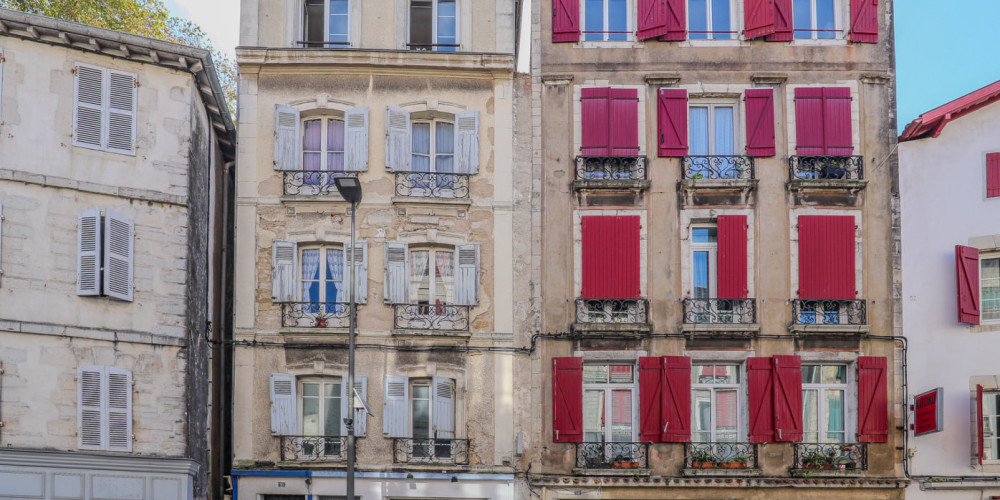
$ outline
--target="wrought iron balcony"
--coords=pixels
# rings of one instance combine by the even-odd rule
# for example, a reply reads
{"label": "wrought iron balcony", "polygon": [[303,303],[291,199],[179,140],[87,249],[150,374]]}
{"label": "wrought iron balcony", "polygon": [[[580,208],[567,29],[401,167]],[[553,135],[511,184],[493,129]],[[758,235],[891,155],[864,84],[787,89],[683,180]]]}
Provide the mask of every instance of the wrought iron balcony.
{"label": "wrought iron balcony", "polygon": [[346,438],[342,436],[289,436],[279,436],[281,461],[302,461],[317,462],[322,461],[331,462],[344,461],[346,457]]}
{"label": "wrought iron balcony", "polygon": [[756,313],[756,302],[754,298],[736,299],[702,298],[685,298],[683,302],[683,323],[731,324],[752,324],[757,322]]}
{"label": "wrought iron balcony", "polygon": [[470,324],[470,306],[444,305],[394,304],[394,329],[453,331],[468,331]]}
{"label": "wrought iron balcony", "polygon": [[638,442],[584,442],[576,444],[576,468],[585,469],[629,469],[634,468],[643,469],[648,468],[648,454],[649,444]]}
{"label": "wrought iron balcony", "polygon": [[579,298],[575,300],[576,310],[576,323],[609,323],[632,324],[648,324],[648,300],[644,299],[587,299]]}
{"label": "wrought iron balcony", "polygon": [[400,196],[448,199],[468,199],[470,195],[470,174],[418,172],[396,172],[395,177],[395,194]]}
{"label": "wrought iron balcony", "polygon": [[309,170],[283,170],[283,194],[291,196],[324,196],[339,195],[334,182],[336,177],[357,177],[357,172]]}
{"label": "wrought iron balcony", "polygon": [[350,303],[330,302],[285,302],[281,304],[281,318],[282,327],[340,328],[348,328],[350,317]]}
{"label": "wrought iron balcony", "polygon": [[794,469],[821,469],[862,471],[868,469],[868,449],[866,443],[796,443],[794,450],[795,462]]}
{"label": "wrought iron balcony", "polygon": [[863,156],[843,156],[821,155],[814,156],[800,155],[789,156],[789,166],[790,180],[864,180],[863,163]]}
{"label": "wrought iron balcony", "polygon": [[750,156],[738,155],[715,155],[695,156],[683,157],[683,179],[698,180],[749,180],[755,178],[754,165],[754,158]]}
{"label": "wrought iron balcony", "polygon": [[820,325],[867,325],[866,300],[809,299],[793,299],[793,324]]}
{"label": "wrought iron balcony", "polygon": [[444,464],[465,465],[469,464],[470,440],[466,439],[435,439],[413,438],[393,438],[393,463],[419,463]]}
{"label": "wrought iron balcony", "polygon": [[643,156],[576,156],[575,179],[590,181],[631,181],[647,179],[647,158]]}
{"label": "wrought iron balcony", "polygon": [[407,43],[407,47],[409,50],[420,51],[457,51],[461,44],[451,44],[429,43]]}
{"label": "wrought iron balcony", "polygon": [[758,468],[758,460],[757,445],[752,443],[726,442],[700,442],[696,443],[685,443],[684,447],[685,455],[685,468],[719,468],[752,469]]}

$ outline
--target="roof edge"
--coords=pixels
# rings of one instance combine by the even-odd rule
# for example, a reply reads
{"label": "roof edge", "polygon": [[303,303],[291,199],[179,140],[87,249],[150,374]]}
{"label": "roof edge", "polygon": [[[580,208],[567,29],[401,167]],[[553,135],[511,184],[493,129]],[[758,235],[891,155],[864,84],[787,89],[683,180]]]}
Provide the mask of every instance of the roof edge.
{"label": "roof edge", "polygon": [[1000,100],[1000,81],[997,81],[946,103],[922,114],[907,125],[898,140],[902,142],[930,137],[938,137],[949,122]]}

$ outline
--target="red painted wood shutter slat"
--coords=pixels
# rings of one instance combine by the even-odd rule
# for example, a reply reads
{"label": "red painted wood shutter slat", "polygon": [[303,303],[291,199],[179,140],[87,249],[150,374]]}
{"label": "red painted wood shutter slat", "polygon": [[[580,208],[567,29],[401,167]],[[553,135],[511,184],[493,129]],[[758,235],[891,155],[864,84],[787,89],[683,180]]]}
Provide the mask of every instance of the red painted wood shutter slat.
{"label": "red painted wood shutter slat", "polygon": [[658,91],[658,157],[681,157],[687,154],[688,146],[687,101],[687,93],[686,89],[664,88]]}
{"label": "red painted wood shutter slat", "polygon": [[792,0],[774,0],[774,6],[775,12],[774,17],[774,32],[766,37],[765,40],[770,41],[792,41],[793,35]]}
{"label": "red painted wood shutter slat", "polygon": [[839,299],[852,300],[856,298],[854,233],[854,218],[850,216],[798,216],[799,299]]}
{"label": "red painted wood shutter slat", "polygon": [[887,358],[883,357],[858,357],[858,415],[859,421],[858,442],[876,442],[883,443],[888,441],[888,423]]}
{"label": "red painted wood shutter slat", "polygon": [[784,441],[797,442],[803,439],[802,375],[800,356],[777,355],[772,357],[773,362],[775,434],[775,441]]}
{"label": "red painted wood shutter slat", "polygon": [[824,155],[826,150],[825,145],[823,110],[823,88],[801,87],[795,89],[796,149],[796,155]]}
{"label": "red painted wood shutter slat", "polygon": [[595,216],[581,217],[581,261],[582,265],[581,298],[605,298],[606,293],[605,288],[610,281],[606,275],[607,267],[601,265],[601,260],[607,258],[605,254],[607,246],[608,219],[613,217]]}
{"label": "red painted wood shutter slat", "polygon": [[978,463],[982,464],[985,457],[984,437],[983,394],[983,386],[977,384],[976,391],[976,405],[977,427],[977,451]]}
{"label": "red painted wood shutter slat", "polygon": [[663,397],[661,410],[662,418],[661,442],[691,442],[691,428],[690,424],[691,416],[691,361],[689,357],[679,356],[666,356],[662,357],[663,365]]}
{"label": "red painted wood shutter slat", "polygon": [[717,267],[718,279],[717,292],[718,298],[729,299],[747,298],[748,294],[747,285],[747,215],[722,215],[717,217],[718,246]]}
{"label": "red painted wood shutter slat", "polygon": [[640,298],[640,239],[641,225],[639,216],[583,216],[581,220],[581,261],[582,265],[581,298],[599,299],[612,298]]}
{"label": "red painted wood shutter slat", "polygon": [[582,442],[583,438],[582,413],[582,401],[583,397],[582,380],[582,358],[574,357],[557,357],[552,359],[553,401],[553,442]]}
{"label": "red painted wood shutter slat", "polygon": [[775,8],[770,0],[745,0],[744,6],[745,26],[744,34],[745,38],[749,40],[774,33],[775,29],[774,23],[775,13]]}
{"label": "red painted wood shutter slat", "polygon": [[609,113],[609,106],[610,88],[582,88],[581,93],[581,156],[605,156],[609,154],[610,150]]}
{"label": "red painted wood shutter slat", "polygon": [[639,400],[640,428],[639,433],[641,442],[661,442],[662,428],[662,418],[663,374],[662,359],[658,357],[639,357]]}
{"label": "red painted wood shutter slat", "polygon": [[846,87],[823,88],[823,121],[824,141],[827,155],[851,155],[853,151],[853,145],[851,115],[851,100],[850,89]]}
{"label": "red painted wood shutter slat", "polygon": [[773,375],[772,359],[768,357],[752,357],[747,360],[748,371],[749,441],[755,443],[773,442],[775,437],[774,420]]}
{"label": "red painted wood shutter slat", "polygon": [[640,40],[659,37],[667,34],[668,30],[667,23],[668,16],[666,0],[638,0],[638,21],[637,38]]}
{"label": "red painted wood shutter slat", "polygon": [[988,153],[986,157],[987,173],[986,171],[987,187],[987,197],[1000,197],[1000,153]]}
{"label": "red painted wood shutter slat", "polygon": [[641,256],[640,248],[641,226],[640,215],[615,217],[615,224],[618,235],[614,247],[617,252],[614,258],[603,264],[617,271],[614,281],[614,298],[641,298],[640,274],[641,264],[640,260]]}
{"label": "red painted wood shutter slat", "polygon": [[775,127],[774,112],[773,89],[746,89],[747,138],[747,154],[751,156],[772,156],[776,155],[775,142]]}
{"label": "red painted wood shutter slat", "polygon": [[958,321],[976,325],[980,324],[980,311],[979,252],[977,248],[960,245],[956,245],[955,250],[957,285]]}
{"label": "red painted wood shutter slat", "polygon": [[580,2],[577,0],[552,0],[552,40],[554,43],[567,42],[577,42],[580,38],[579,9]]}
{"label": "red painted wood shutter slat", "polygon": [[686,14],[686,4],[687,0],[666,0],[665,4],[666,10],[666,24],[667,30],[665,34],[659,38],[662,41],[684,41],[686,38],[686,23],[687,19]]}
{"label": "red painted wood shutter slat", "polygon": [[850,40],[855,43],[878,43],[878,7],[877,0],[850,0],[851,21]]}
{"label": "red painted wood shutter slat", "polygon": [[636,156],[639,152],[638,125],[638,98],[636,89],[613,89],[609,92],[610,102],[610,121],[609,130],[610,142],[609,155],[616,156]]}

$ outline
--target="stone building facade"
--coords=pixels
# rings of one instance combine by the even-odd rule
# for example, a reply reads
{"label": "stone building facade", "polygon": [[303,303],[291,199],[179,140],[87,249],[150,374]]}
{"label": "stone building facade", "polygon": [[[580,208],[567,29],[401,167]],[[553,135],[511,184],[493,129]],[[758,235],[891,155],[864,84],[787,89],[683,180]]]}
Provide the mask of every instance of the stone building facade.
{"label": "stone building facade", "polygon": [[219,384],[210,389],[211,341],[220,341],[228,324],[221,298],[226,291],[223,275],[224,221],[229,190],[227,170],[235,156],[233,127],[208,51],[0,8],[0,272],[0,495],[21,498],[191,499],[213,497],[220,491],[209,470],[222,456],[209,457],[209,442],[220,422],[209,417],[212,404],[219,408]]}

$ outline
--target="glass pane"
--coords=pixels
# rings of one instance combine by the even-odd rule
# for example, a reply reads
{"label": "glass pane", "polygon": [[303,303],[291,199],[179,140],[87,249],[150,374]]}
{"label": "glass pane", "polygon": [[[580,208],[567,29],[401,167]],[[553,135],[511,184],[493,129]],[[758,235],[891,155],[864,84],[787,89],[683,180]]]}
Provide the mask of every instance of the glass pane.
{"label": "glass pane", "polygon": [[324,427],[324,435],[331,436],[337,436],[341,434],[341,383],[328,383],[324,385],[325,391],[325,401],[324,414],[325,418]]}
{"label": "glass pane", "polygon": [[700,433],[704,441],[711,441],[711,420],[712,414],[711,403],[711,390],[694,390],[692,394],[692,407],[693,411],[692,418],[692,428],[695,434]]}
{"label": "glass pane", "polygon": [[738,365],[697,365],[693,367],[693,377],[692,382],[698,384],[739,384]]}
{"label": "glass pane", "polygon": [[583,421],[584,425],[585,441],[590,442],[603,442],[604,430],[604,390],[587,390],[584,392],[583,409]]}
{"label": "glass pane", "polygon": [[828,390],[824,390],[826,398],[826,403],[827,423],[826,427],[827,431],[827,441],[838,442],[842,442],[843,438],[844,424],[844,391],[840,390]]}
{"label": "glass pane", "polygon": [[603,40],[604,24],[604,0],[586,0],[584,8],[585,8],[584,40]]}
{"label": "glass pane", "polygon": [[[817,390],[813,389],[803,390],[803,412],[804,410],[803,421],[804,431],[808,433],[811,432],[815,435],[819,429],[819,425],[818,416],[819,412],[818,405]],[[815,436],[813,442],[815,442]]]}
{"label": "glass pane", "polygon": [[835,24],[835,10],[834,6],[835,0],[816,0],[817,38],[824,39],[831,39],[836,37]]}
{"label": "glass pane", "polygon": [[612,400],[612,442],[630,442],[633,440],[632,427],[632,394],[631,390],[626,389],[624,390],[613,390],[611,394]]}
{"label": "glass pane", "polygon": [[608,10],[608,17],[609,27],[608,31],[613,32],[608,34],[608,40],[627,40],[629,31],[628,22],[628,0],[608,0],[609,5]]}
{"label": "glass pane", "polygon": [[717,39],[730,39],[734,35],[728,32],[731,31],[730,10],[730,4],[731,0],[712,0],[712,24],[711,28],[713,32],[712,38]]}
{"label": "glass pane", "polygon": [[1000,393],[994,393],[984,393],[983,402],[983,414],[984,458],[990,460],[995,460],[1000,459],[1000,435],[998,435],[997,430],[1000,425],[1000,416],[998,416],[998,408],[1000,408]]}
{"label": "glass pane", "polygon": [[412,400],[412,426],[414,438],[432,438],[430,422],[430,387],[425,385],[414,385],[412,388],[413,393]]}
{"label": "glass pane", "polygon": [[715,392],[715,413],[716,441],[725,442],[733,442],[737,441],[738,435],[738,394],[736,389],[717,389]]}
{"label": "glass pane", "polygon": [[827,384],[846,384],[846,367],[842,365],[835,365],[831,366],[822,366],[822,383]]}
{"label": "glass pane", "polygon": [[419,304],[430,304],[430,277],[429,252],[425,250],[411,251],[411,298]]}
{"label": "glass pane", "polygon": [[329,27],[330,31],[329,36],[329,41],[334,42],[348,42],[348,0],[330,0],[329,4],[330,10]]}
{"label": "glass pane", "polygon": [[694,285],[693,294],[694,298],[710,298],[709,278],[709,253],[706,251],[697,251],[693,253],[693,281]]}
{"label": "glass pane", "polygon": [[454,253],[439,250],[435,252],[435,279],[436,277],[435,304],[439,305],[446,304],[450,304],[454,302]]}
{"label": "glass pane", "polygon": [[303,389],[302,405],[303,409],[303,416],[302,427],[303,435],[319,435],[320,430],[319,419],[319,384],[313,383],[304,383],[302,387]]}
{"label": "glass pane", "polygon": [[340,120],[330,120],[326,123],[328,124],[327,143],[327,151],[344,151],[344,121]]}
{"label": "glass pane", "polygon": [[320,249],[308,249],[302,251],[302,278],[305,280],[319,280],[319,259]]}
{"label": "glass pane", "polygon": [[[457,25],[456,4],[454,0],[439,0],[438,5],[438,21],[437,32],[438,36],[437,43],[445,45],[453,45],[457,43]],[[441,51],[455,51],[457,47],[450,47],[442,46],[435,49]]]}
{"label": "glass pane", "polygon": [[733,155],[735,151],[734,142],[735,135],[734,128],[734,111],[733,107],[724,106],[714,107],[714,149],[713,154],[718,155]]}
{"label": "glass pane", "polygon": [[692,228],[692,243],[717,243],[717,229],[713,227],[712,228],[704,227]]}
{"label": "glass pane", "polygon": [[430,123],[424,122],[417,122],[412,124],[412,152],[415,153],[430,154]]}
{"label": "glass pane", "polygon": [[803,384],[810,384],[819,383],[820,379],[819,377],[820,373],[820,366],[812,365],[802,365],[802,380]]}
{"label": "glass pane", "polygon": [[707,31],[709,30],[707,12],[707,0],[689,0],[689,12],[688,25],[690,39],[703,39],[708,38]]}
{"label": "glass pane", "polygon": [[432,43],[433,15],[433,9],[432,0],[411,0],[410,7],[410,43],[413,45],[422,45],[422,47],[411,47],[425,50],[429,49]]}
{"label": "glass pane", "polygon": [[609,365],[601,365],[587,364],[583,366],[583,383],[600,383],[608,381],[609,371]]}
{"label": "glass pane", "polygon": [[1000,319],[1000,259],[981,259],[981,288],[982,320],[995,320]]}
{"label": "glass pane", "polygon": [[306,120],[303,125],[303,151],[320,151],[321,147],[321,120]]}
{"label": "glass pane", "polygon": [[613,365],[609,367],[610,373],[610,383],[629,383],[633,382],[633,365]]}
{"label": "glass pane", "polygon": [[689,112],[690,141],[689,148],[689,155],[694,156],[701,156],[709,154],[709,138],[708,111],[708,107],[690,107]]}
{"label": "glass pane", "polygon": [[812,23],[811,0],[793,0],[793,20],[794,34],[795,38],[812,38]]}
{"label": "glass pane", "polygon": [[323,41],[323,4],[322,0],[306,0],[305,5],[305,41]]}
{"label": "glass pane", "polygon": [[436,122],[435,125],[436,140],[435,138],[436,153],[440,154],[447,153],[449,154],[454,153],[454,124],[446,122]]}

